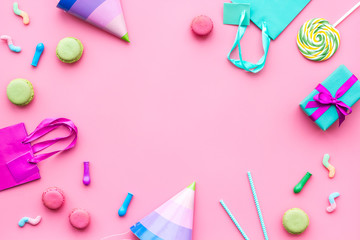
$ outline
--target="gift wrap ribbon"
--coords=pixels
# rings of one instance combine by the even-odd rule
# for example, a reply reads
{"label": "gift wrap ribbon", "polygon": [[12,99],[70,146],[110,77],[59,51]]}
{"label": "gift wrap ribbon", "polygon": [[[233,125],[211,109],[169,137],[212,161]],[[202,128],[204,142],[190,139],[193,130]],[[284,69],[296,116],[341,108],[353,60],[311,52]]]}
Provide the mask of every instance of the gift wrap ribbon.
{"label": "gift wrap ribbon", "polygon": [[319,93],[312,98],[316,101],[309,101],[305,108],[318,108],[314,113],[309,116],[314,122],[327,111],[331,106],[335,106],[337,112],[339,117],[339,127],[345,119],[345,116],[351,114],[352,110],[351,107],[346,104],[338,99],[341,97],[353,86],[358,79],[357,79],[355,75],[352,75],[337,91],[334,98],[331,94],[321,83],[315,88]]}

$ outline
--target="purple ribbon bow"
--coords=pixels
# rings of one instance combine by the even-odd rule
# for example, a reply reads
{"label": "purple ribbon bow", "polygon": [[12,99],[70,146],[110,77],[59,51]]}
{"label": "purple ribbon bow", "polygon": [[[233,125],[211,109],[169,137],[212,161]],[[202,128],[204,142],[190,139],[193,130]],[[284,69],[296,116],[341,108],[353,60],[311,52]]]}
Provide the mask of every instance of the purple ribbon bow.
{"label": "purple ribbon bow", "polygon": [[339,118],[339,127],[345,119],[345,116],[351,114],[352,110],[351,107],[346,104],[337,98],[342,97],[352,86],[358,80],[355,75],[352,75],[337,91],[334,98],[331,94],[321,83],[315,88],[319,93],[312,98],[316,101],[309,101],[305,108],[318,108],[313,114],[309,116],[314,122],[321,116],[333,105],[334,105],[337,111]]}

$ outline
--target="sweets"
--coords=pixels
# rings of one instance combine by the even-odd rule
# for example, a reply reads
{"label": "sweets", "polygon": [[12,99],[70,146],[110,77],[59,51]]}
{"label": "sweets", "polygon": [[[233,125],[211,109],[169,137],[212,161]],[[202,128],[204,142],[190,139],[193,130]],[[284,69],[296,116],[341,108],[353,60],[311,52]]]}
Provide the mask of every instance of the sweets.
{"label": "sweets", "polygon": [[13,4],[13,10],[15,14],[22,17],[23,18],[23,22],[25,25],[29,24],[30,21],[29,18],[28,14],[24,11],[23,11],[18,8],[18,4],[19,3],[15,2]]}
{"label": "sweets", "polygon": [[37,216],[36,218],[32,218],[26,217],[21,218],[21,219],[18,223],[19,227],[24,227],[25,224],[28,223],[32,225],[36,225],[40,223],[41,219],[42,219],[41,216]]}
{"label": "sweets", "polygon": [[194,33],[200,36],[205,36],[209,34],[212,31],[213,27],[213,23],[211,19],[208,16],[202,15],[201,16],[195,17],[192,22],[191,24],[191,28]]}
{"label": "sweets", "polygon": [[307,214],[302,210],[298,208],[293,208],[288,210],[287,210],[283,216],[282,223],[286,231],[290,233],[291,234],[300,234],[304,232],[305,231],[309,224],[309,219]]}
{"label": "sweets", "polygon": [[82,43],[77,39],[72,37],[68,37],[59,41],[59,42],[56,49],[56,54],[59,59],[60,60],[65,63],[72,63],[76,62],[81,58],[83,51],[83,47]]}
{"label": "sweets", "polygon": [[61,189],[54,187],[50,187],[52,188],[48,188],[44,193],[43,191],[42,198],[43,204],[48,208],[52,210],[56,210],[60,208],[61,208],[64,203],[65,199],[63,191]]}
{"label": "sweets", "polygon": [[11,37],[7,35],[3,35],[0,37],[2,40],[6,40],[9,48],[12,51],[18,53],[22,50],[21,49],[19,46],[16,46],[14,45]]}
{"label": "sweets", "polygon": [[70,224],[75,228],[81,230],[81,229],[85,229],[90,223],[90,215],[86,210],[78,208],[76,208],[70,213],[69,218]]}
{"label": "sweets", "polygon": [[329,171],[329,178],[333,178],[335,174],[335,167],[333,166],[328,162],[330,158],[329,154],[325,154],[323,158],[323,164]]}
{"label": "sweets", "polygon": [[340,42],[340,35],[337,29],[336,29],[326,20],[322,18],[314,18],[304,23],[301,27],[298,33],[297,38],[297,45],[300,51],[304,56],[310,60],[317,61],[323,61],[329,59],[337,50],[339,46]]}
{"label": "sweets", "polygon": [[360,6],[360,2],[358,2],[334,24],[332,25],[326,20],[322,18],[315,18],[308,21],[301,27],[297,36],[297,44],[300,51],[305,57],[311,60],[316,61],[323,61],[329,59],[337,50],[339,46],[340,42],[340,36],[338,31],[336,28],[341,22]]}
{"label": "sweets", "polygon": [[329,198],[330,205],[331,206],[327,207],[327,211],[330,213],[334,211],[336,207],[335,198],[339,197],[341,195],[337,192],[335,192],[331,194],[330,193]]}
{"label": "sweets", "polygon": [[15,105],[24,106],[30,103],[32,100],[34,96],[34,90],[32,84],[28,80],[20,78],[12,80],[8,85],[7,88],[7,96],[10,101]]}

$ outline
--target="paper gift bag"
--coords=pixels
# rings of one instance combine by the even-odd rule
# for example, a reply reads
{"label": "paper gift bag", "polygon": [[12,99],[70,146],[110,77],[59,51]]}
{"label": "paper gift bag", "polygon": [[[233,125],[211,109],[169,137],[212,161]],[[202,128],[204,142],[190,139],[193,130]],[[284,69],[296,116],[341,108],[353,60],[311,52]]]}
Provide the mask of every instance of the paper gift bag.
{"label": "paper gift bag", "polygon": [[194,204],[195,192],[195,182],[189,186],[162,205],[153,212],[130,228],[130,229],[140,240],[191,240],[192,238]]}
{"label": "paper gift bag", "polygon": [[349,115],[352,111],[351,108],[360,98],[360,83],[355,75],[347,68],[343,65],[340,65],[336,70],[312,91],[300,104],[300,106],[305,113],[324,131],[328,129],[338,118],[339,120],[339,126],[345,120],[345,116]]}
{"label": "paper gift bag", "polygon": [[[279,35],[311,0],[233,0],[233,3],[245,3],[250,4],[250,20],[262,30],[262,38],[264,54],[257,63],[253,63],[243,60],[241,50],[240,41],[244,34],[247,27],[242,22],[246,19],[245,12],[242,13],[237,34],[232,48],[228,55],[228,60],[238,67],[250,72],[257,73],[264,67],[270,43],[270,39],[275,40]],[[239,58],[238,60],[230,58],[230,53],[237,47],[238,45],[239,53]]]}
{"label": "paper gift bag", "polygon": [[[20,123],[6,128],[0,129],[0,191],[6,189],[35,180],[40,179],[40,175],[37,163],[55,154],[72,148],[75,146],[77,139],[77,128],[71,120],[63,118],[59,118],[55,119],[46,119],[28,136],[24,123]],[[38,142],[32,145],[31,142],[38,140],[43,136],[61,126],[64,126],[69,130],[69,134],[66,136]],[[73,138],[70,144],[63,150],[58,150],[41,154],[37,154],[41,151],[60,141],[68,140],[69,138]]]}
{"label": "paper gift bag", "polygon": [[239,25],[242,13],[245,12],[245,17],[243,23],[242,21],[242,25],[249,25],[250,23],[250,4],[234,3],[224,3],[223,8],[223,24],[232,25]]}

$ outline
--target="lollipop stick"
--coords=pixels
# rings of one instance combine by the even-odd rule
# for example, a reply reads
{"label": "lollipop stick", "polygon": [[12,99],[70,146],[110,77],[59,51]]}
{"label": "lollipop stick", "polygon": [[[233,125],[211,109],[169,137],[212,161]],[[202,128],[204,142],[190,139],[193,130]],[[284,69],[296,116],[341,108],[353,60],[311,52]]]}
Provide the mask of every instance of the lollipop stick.
{"label": "lollipop stick", "polygon": [[346,18],[354,11],[360,6],[360,1],[354,6],[344,15],[333,25],[335,27],[339,24]]}

